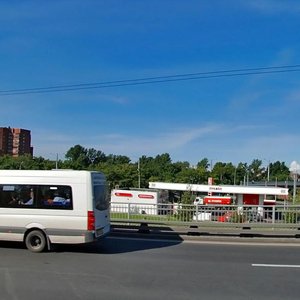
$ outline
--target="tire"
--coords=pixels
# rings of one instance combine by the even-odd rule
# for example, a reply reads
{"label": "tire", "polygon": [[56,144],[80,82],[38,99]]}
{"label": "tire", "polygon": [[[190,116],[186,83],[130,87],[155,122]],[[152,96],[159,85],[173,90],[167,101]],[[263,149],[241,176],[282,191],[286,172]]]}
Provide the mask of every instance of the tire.
{"label": "tire", "polygon": [[25,240],[25,244],[28,250],[29,250],[36,253],[41,252],[45,249],[47,244],[46,239],[46,238],[43,232],[39,230],[33,230],[26,235]]}

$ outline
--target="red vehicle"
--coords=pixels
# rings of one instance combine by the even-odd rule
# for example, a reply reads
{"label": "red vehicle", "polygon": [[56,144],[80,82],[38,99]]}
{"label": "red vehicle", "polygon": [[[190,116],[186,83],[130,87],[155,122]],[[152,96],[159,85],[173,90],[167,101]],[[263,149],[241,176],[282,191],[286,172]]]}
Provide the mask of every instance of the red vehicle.
{"label": "red vehicle", "polygon": [[228,222],[230,219],[232,215],[232,211],[226,211],[228,210],[224,207],[225,210],[222,209],[223,204],[224,206],[233,204],[233,198],[230,196],[206,196],[202,198],[197,196],[194,202],[195,205],[205,205],[214,206],[216,207],[212,213],[210,214],[212,214],[211,219],[220,222]]}
{"label": "red vehicle", "polygon": [[198,197],[197,196],[194,202],[195,205],[229,205],[233,204],[233,200],[231,196],[205,196],[204,198]]}

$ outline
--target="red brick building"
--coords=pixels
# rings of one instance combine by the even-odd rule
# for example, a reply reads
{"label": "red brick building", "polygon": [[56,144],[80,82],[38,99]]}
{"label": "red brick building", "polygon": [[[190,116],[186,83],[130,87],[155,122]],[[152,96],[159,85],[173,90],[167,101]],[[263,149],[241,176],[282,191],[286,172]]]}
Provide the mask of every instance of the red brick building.
{"label": "red brick building", "polygon": [[33,148],[31,145],[31,134],[30,130],[23,129],[17,128],[4,127],[0,127],[0,156],[6,155],[10,155],[14,157],[16,157],[27,154],[32,155],[33,155]]}

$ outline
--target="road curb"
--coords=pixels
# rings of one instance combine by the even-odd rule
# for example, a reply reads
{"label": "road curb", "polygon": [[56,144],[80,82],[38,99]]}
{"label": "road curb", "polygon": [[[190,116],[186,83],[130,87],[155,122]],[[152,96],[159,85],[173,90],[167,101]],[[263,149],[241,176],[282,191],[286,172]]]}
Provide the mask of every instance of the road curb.
{"label": "road curb", "polygon": [[300,244],[300,236],[299,231],[285,230],[259,230],[257,229],[253,230],[251,229],[245,230],[229,228],[193,228],[188,227],[156,226],[149,226],[148,224],[134,225],[119,225],[111,225],[111,236],[127,236],[148,239],[162,239],[180,241],[188,240],[191,241],[202,241],[206,240],[213,241],[227,241],[250,242],[255,243],[257,242],[272,243],[276,242],[286,244],[288,243],[293,244]]}

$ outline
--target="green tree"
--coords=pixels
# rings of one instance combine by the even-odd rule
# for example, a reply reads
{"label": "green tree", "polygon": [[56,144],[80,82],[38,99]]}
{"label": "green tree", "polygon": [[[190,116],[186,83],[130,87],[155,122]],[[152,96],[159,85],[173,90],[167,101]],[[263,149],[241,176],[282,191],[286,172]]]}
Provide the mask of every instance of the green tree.
{"label": "green tree", "polygon": [[240,162],[237,166],[235,170],[235,175],[236,173],[235,179],[236,177],[236,183],[239,184],[244,185],[242,184],[246,183],[247,178],[248,168],[249,168],[247,163],[244,163]]}
{"label": "green tree", "polygon": [[172,179],[172,169],[173,171],[171,160],[169,154],[166,153],[161,155],[157,155],[155,158],[151,157],[142,156],[140,159],[140,169],[144,179],[149,179],[149,181],[167,181],[171,179]]}
{"label": "green tree", "polygon": [[126,156],[121,155],[117,155],[109,154],[108,156],[107,154],[106,160],[108,163],[115,164],[129,164],[130,162],[130,158]]}
{"label": "green tree", "polygon": [[176,182],[181,183],[188,183],[192,184],[194,183],[198,183],[198,176],[197,171],[196,169],[186,168],[187,169],[183,169],[177,174],[176,178]]}
{"label": "green tree", "polygon": [[[59,168],[84,169],[102,171],[106,176],[111,188],[118,186],[123,188],[130,187],[138,187],[140,182],[142,188],[147,188],[150,181],[178,182],[194,184],[206,184],[209,176],[213,177],[216,184],[245,184],[249,181],[255,181],[266,180],[267,173],[267,169],[262,167],[262,161],[258,159],[254,159],[250,165],[241,162],[236,166],[230,163],[217,162],[211,172],[209,170],[209,162],[207,158],[204,158],[198,162],[196,168],[191,166],[187,161],[173,163],[169,154],[165,153],[153,157],[141,156],[139,160],[140,164],[138,173],[138,162],[131,162],[129,157],[122,155],[116,155],[112,154],[106,155],[101,151],[93,148],[87,149],[80,145],[75,145],[68,150],[64,160],[55,161],[46,159],[42,157],[34,157],[27,155],[16,157],[5,155],[0,157],[0,169],[35,169],[46,170],[55,168],[57,164]],[[277,161],[269,164],[270,172],[270,180],[276,180],[280,181],[285,180],[289,177],[290,173],[288,168],[284,162]]]}
{"label": "green tree", "polygon": [[136,170],[135,169],[134,165],[130,164],[121,164],[121,165],[104,162],[105,163],[100,163],[92,169],[97,170],[103,172],[105,175],[110,188],[117,188],[115,187],[122,188],[137,187],[137,183],[138,179]]}
{"label": "green tree", "polygon": [[66,165],[71,168],[76,169],[86,169],[89,165],[89,160],[87,154],[88,150],[80,145],[74,145],[76,146],[70,148],[67,152],[65,156],[67,160]]}
{"label": "green tree", "polygon": [[177,180],[178,175],[180,178],[180,173],[184,171],[184,170],[188,170],[190,168],[190,164],[187,162],[174,162],[176,163],[172,163],[170,167],[168,179],[170,179],[167,181],[174,182],[181,182],[178,178]]}
{"label": "green tree", "polygon": [[290,175],[290,173],[289,169],[285,164],[284,162],[277,161],[273,163],[270,163],[269,168],[270,166],[270,180],[276,181],[274,180],[282,181],[286,180]]}
{"label": "green tree", "polygon": [[210,161],[206,158],[203,159],[197,163],[197,168],[203,168],[207,171],[210,165],[209,162]]}
{"label": "green tree", "polygon": [[97,150],[93,148],[91,148],[86,150],[87,162],[88,165],[95,165],[101,162],[105,162],[107,158],[106,159],[106,155],[101,151]]}
{"label": "green tree", "polygon": [[248,180],[252,182],[259,181],[261,181],[262,180],[264,176],[266,171],[265,170],[262,166],[262,160],[256,159],[254,159],[251,163],[248,168]]}
{"label": "green tree", "polygon": [[7,155],[3,156],[0,156],[0,169],[21,169],[34,170],[32,169],[39,170],[45,170],[52,169],[55,167],[55,163],[49,160],[47,160],[42,157],[33,157],[30,155],[23,155],[18,157],[14,157]]}
{"label": "green tree", "polygon": [[218,162],[214,165],[214,167],[211,173],[211,174],[214,179],[216,184],[233,184],[235,171],[235,168],[232,163],[228,163]]}

